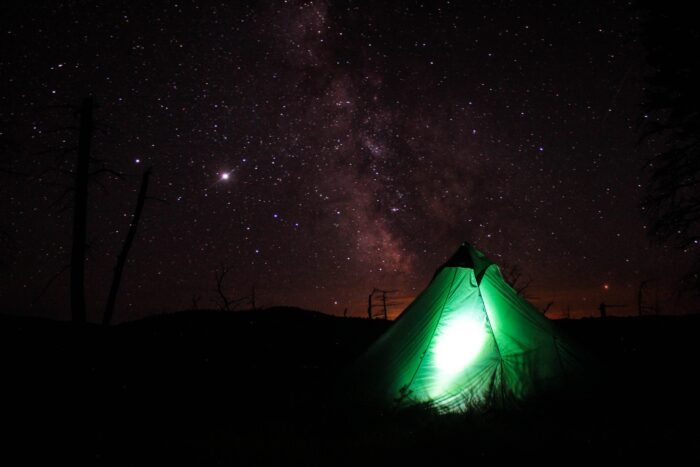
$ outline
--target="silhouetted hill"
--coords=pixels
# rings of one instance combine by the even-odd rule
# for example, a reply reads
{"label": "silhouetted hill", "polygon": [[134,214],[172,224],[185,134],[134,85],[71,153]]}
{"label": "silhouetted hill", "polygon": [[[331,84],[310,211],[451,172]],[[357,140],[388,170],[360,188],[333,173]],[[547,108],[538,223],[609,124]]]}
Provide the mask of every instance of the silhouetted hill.
{"label": "silhouetted hill", "polygon": [[338,418],[333,406],[335,377],[392,324],[381,320],[346,319],[301,309],[281,307],[262,310],[234,312],[199,310],[156,316],[107,328],[92,324],[77,328],[66,322],[0,315],[0,360],[4,425],[36,453],[58,458],[76,456],[106,465],[163,464],[206,465],[242,463],[251,465],[296,463],[349,465],[436,460],[434,451],[424,449],[427,443],[441,446],[440,464],[449,464],[463,453],[465,444],[479,454],[476,458],[488,463],[488,452],[505,449],[503,456],[540,455],[543,442],[555,458],[576,451],[588,460],[655,458],[672,448],[675,455],[686,455],[699,430],[689,428],[700,413],[693,373],[699,354],[695,337],[700,329],[700,316],[590,319],[557,322],[560,326],[592,353],[601,369],[602,383],[588,401],[564,407],[531,406],[518,413],[444,417],[420,411],[381,415],[362,421]]}

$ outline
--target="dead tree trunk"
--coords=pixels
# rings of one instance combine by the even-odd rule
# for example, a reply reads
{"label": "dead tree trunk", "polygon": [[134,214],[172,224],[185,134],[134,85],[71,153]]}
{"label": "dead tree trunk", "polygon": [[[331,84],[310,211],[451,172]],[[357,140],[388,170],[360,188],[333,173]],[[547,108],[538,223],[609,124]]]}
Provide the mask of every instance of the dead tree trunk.
{"label": "dead tree trunk", "polygon": [[89,97],[83,100],[80,110],[80,127],[77,162],[75,170],[74,191],[74,204],[71,261],[70,294],[71,302],[71,313],[73,322],[82,323],[86,322],[86,309],[84,283],[85,269],[87,211],[87,202],[91,143],[93,132],[93,99]]}
{"label": "dead tree trunk", "polygon": [[228,273],[231,268],[223,264],[222,264],[219,270],[215,271],[215,276],[217,288],[216,290],[221,300],[221,309],[225,311],[231,311],[231,305],[232,301],[228,298],[224,290],[223,282],[225,277]]}
{"label": "dead tree trunk", "polygon": [[[397,292],[397,290],[384,290],[373,288],[372,292],[368,295],[368,306],[367,311],[369,319],[377,318],[382,316],[382,314],[374,316],[372,309],[376,307],[381,307],[382,309],[384,319],[388,319],[388,307],[396,305],[395,303],[391,303],[391,304],[387,302],[387,295],[393,293]],[[377,294],[381,292],[381,296],[377,299],[381,301],[379,302],[373,298]]]}
{"label": "dead tree trunk", "polygon": [[148,186],[152,168],[148,168],[143,175],[135,209],[123,247],[117,259],[117,263],[114,270],[113,280],[110,289],[104,316],[103,319],[103,325],[109,325],[113,316],[117,295],[119,288],[124,267],[126,263],[127,257],[135,237],[145,201],[146,201]]}
{"label": "dead tree trunk", "polygon": [[384,318],[386,320],[388,319],[387,308],[387,303],[386,299],[387,295],[387,291],[382,291],[382,304],[383,308]]}

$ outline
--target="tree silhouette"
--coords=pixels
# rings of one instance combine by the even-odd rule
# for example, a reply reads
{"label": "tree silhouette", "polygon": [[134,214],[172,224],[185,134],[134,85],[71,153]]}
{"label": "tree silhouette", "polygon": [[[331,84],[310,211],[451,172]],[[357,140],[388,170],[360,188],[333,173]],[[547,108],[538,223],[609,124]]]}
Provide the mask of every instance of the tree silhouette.
{"label": "tree silhouette", "polygon": [[72,320],[77,323],[84,323],[86,319],[86,309],[84,284],[86,244],[87,206],[90,162],[90,151],[94,127],[93,116],[93,109],[94,103],[92,97],[88,97],[83,100],[79,111],[80,119],[80,128],[78,149],[73,188],[74,196],[73,229],[71,254],[70,291]]}
{"label": "tree silhouette", "polygon": [[118,257],[114,272],[113,280],[110,289],[103,320],[103,325],[109,325],[113,316],[117,295],[121,281],[123,271],[129,251],[134,240],[143,209],[147,196],[149,181],[152,171],[149,167],[143,174],[135,210],[133,215],[123,247]]}
{"label": "tree silhouette", "polygon": [[548,302],[544,309],[542,311],[543,315],[547,316],[546,315],[549,310],[554,303],[555,302],[552,301]]}
{"label": "tree silhouette", "polygon": [[[245,302],[250,302],[254,301],[254,298],[247,296],[236,298],[230,298],[227,293],[227,288],[224,284],[224,281],[228,273],[232,271],[232,267],[225,264],[221,264],[214,273],[216,284],[216,290],[218,297],[219,308],[223,311],[235,311],[239,305]],[[252,290],[254,294],[254,288]]]}
{"label": "tree silhouette", "polygon": [[532,279],[525,276],[519,265],[509,265],[504,263],[501,270],[504,280],[512,287],[516,294],[522,297],[526,298],[525,292],[529,287],[532,281]]}
{"label": "tree silhouette", "polygon": [[[647,161],[646,168],[649,179],[643,203],[643,209],[650,222],[649,234],[653,240],[672,244],[684,250],[688,250],[700,242],[700,89],[697,84],[700,80],[700,57],[692,51],[692,46],[700,41],[700,29],[690,8],[676,3],[672,6],[657,2],[644,2],[645,19],[641,32],[642,40],[646,47],[648,69],[643,107],[644,115],[641,127],[643,139],[650,140],[661,148]],[[697,291],[700,285],[700,263],[696,263],[686,278]]]}
{"label": "tree silhouette", "polygon": [[[377,318],[380,317],[384,319],[388,319],[388,308],[398,305],[394,302],[388,301],[389,295],[398,292],[398,290],[383,290],[375,287],[370,293],[368,297],[368,307],[367,311],[369,319]],[[378,314],[373,313],[373,308],[381,308],[382,312]]]}
{"label": "tree silhouette", "polygon": [[199,302],[201,298],[202,298],[200,294],[193,293],[191,297],[191,309],[194,310],[198,310],[199,308]]}
{"label": "tree silhouette", "polygon": [[[15,170],[12,164],[11,155],[18,153],[18,145],[14,139],[10,137],[7,128],[8,125],[4,122],[0,122],[0,177],[11,176],[9,177],[24,176]],[[9,230],[5,225],[3,220],[0,226],[0,270],[7,268],[13,256],[14,246],[14,239]],[[4,181],[0,178],[0,182]]]}
{"label": "tree silhouette", "polygon": [[[63,105],[50,106],[49,109],[66,109],[73,110],[79,121],[79,126],[60,126],[45,133],[59,134],[69,131],[78,131],[78,145],[65,147],[67,138],[61,137],[61,144],[36,153],[35,156],[54,154],[54,166],[47,168],[36,174],[29,174],[29,180],[42,181],[43,177],[51,173],[56,173],[60,176],[68,176],[73,180],[69,186],[64,186],[63,192],[51,205],[56,206],[62,211],[72,207],[73,212],[71,244],[69,266],[65,269],[70,269],[70,303],[72,320],[77,323],[84,323],[87,319],[85,296],[85,263],[88,252],[87,229],[89,184],[94,182],[104,190],[105,188],[99,180],[99,176],[106,174],[123,180],[123,175],[108,167],[106,161],[95,158],[92,154],[92,143],[95,132],[103,129],[96,125],[93,115],[96,106],[93,97],[85,97],[79,106]],[[46,289],[60,273],[59,273],[48,282]],[[71,194],[72,201],[68,201]],[[72,159],[74,152],[76,157]]]}

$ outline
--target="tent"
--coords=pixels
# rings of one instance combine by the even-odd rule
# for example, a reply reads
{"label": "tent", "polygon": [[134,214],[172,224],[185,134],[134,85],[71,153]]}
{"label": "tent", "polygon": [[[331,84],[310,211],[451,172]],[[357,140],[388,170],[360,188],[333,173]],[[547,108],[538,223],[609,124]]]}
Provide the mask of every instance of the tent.
{"label": "tent", "polygon": [[505,281],[497,265],[470,244],[463,243],[452,257],[438,269],[429,285],[405,310],[385,334],[380,337],[360,360],[353,373],[356,387],[384,405],[401,406],[429,402],[442,411],[457,411],[486,406],[509,406],[532,397],[546,397],[577,378],[582,370],[580,354],[574,347],[541,312],[515,292]]}

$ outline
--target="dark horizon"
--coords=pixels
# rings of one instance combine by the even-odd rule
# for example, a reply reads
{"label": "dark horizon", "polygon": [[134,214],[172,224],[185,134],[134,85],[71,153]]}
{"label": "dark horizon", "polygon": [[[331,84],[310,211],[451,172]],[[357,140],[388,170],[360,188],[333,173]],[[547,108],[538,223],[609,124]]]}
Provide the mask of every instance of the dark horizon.
{"label": "dark horizon", "polygon": [[652,245],[640,205],[646,180],[642,165],[660,144],[653,139],[640,142],[646,52],[639,36],[641,13],[633,4],[608,2],[560,6],[540,4],[424,5],[417,3],[384,6],[322,2],[231,5],[164,2],[116,5],[95,2],[45,6],[11,2],[3,7],[0,112],[3,153],[0,206],[4,239],[0,277],[0,297],[5,311],[69,319],[68,270],[46,286],[70,261],[72,209],[59,199],[71,176],[49,170],[62,160],[61,170],[72,168],[74,153],[56,158],[45,150],[77,144],[76,120],[70,108],[89,95],[96,99],[94,155],[125,176],[121,181],[108,174],[89,187],[86,294],[89,320],[100,322],[118,254],[127,232],[143,170],[154,167],[149,195],[162,201],[147,201],[116,302],[115,321],[131,320],[157,313],[191,308],[194,295],[200,308],[216,308],[215,272],[222,264],[231,268],[226,287],[232,298],[248,295],[254,286],[259,306],[290,305],[338,315],[365,316],[367,295],[373,288],[396,289],[404,304],[424,289],[435,271],[465,239],[505,268],[517,266],[531,283],[526,295],[541,309],[551,302],[550,316],[597,316],[599,303],[625,305],[609,314],[637,314],[637,288],[647,279],[659,293],[662,313],[695,312],[698,301],[689,295],[678,299],[678,281],[691,265],[691,250],[681,251],[667,244]]}

